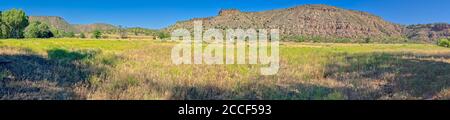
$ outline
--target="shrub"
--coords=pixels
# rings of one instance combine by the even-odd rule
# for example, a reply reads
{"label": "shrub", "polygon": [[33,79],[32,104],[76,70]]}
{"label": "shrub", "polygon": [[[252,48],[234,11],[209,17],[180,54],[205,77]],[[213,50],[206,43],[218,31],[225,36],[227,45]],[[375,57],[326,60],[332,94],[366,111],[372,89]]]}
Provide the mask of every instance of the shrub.
{"label": "shrub", "polygon": [[438,41],[438,45],[444,47],[450,47],[450,41],[447,39],[441,39]]}
{"label": "shrub", "polygon": [[364,43],[370,43],[372,41],[370,37],[366,37],[368,38],[364,38]]}
{"label": "shrub", "polygon": [[158,35],[159,38],[162,39],[169,38],[170,36],[168,33],[164,32],[159,32]]}
{"label": "shrub", "polygon": [[351,39],[347,38],[337,38],[333,41],[331,42],[340,43],[350,43],[351,41]]}
{"label": "shrub", "polygon": [[297,42],[302,42],[306,41],[307,37],[303,36],[294,36],[294,41]]}
{"label": "shrub", "polygon": [[84,33],[80,33],[79,38],[86,38],[85,34]]}
{"label": "shrub", "polygon": [[49,30],[53,33],[53,37],[57,38],[61,38],[64,37],[65,33],[64,31],[56,29],[56,28],[53,27]]}
{"label": "shrub", "polygon": [[100,30],[95,30],[94,32],[93,30],[92,37],[93,38],[94,38],[98,39],[102,37],[102,34]]}
{"label": "shrub", "polygon": [[75,37],[75,33],[73,32],[66,32],[65,34],[64,32],[64,37],[73,38]]}

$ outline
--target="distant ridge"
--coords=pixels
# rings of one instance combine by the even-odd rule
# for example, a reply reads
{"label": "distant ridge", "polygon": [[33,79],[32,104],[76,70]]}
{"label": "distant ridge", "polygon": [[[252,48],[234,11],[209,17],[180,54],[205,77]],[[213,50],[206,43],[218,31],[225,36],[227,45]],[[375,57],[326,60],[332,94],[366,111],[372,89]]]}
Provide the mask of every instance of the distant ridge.
{"label": "distant ridge", "polygon": [[103,31],[117,29],[117,27],[113,25],[109,24],[101,23],[95,23],[93,24],[77,24],[71,25],[79,32],[90,32],[95,30],[99,30]]}
{"label": "distant ridge", "polygon": [[29,16],[29,18],[30,22],[35,21],[39,21],[45,23],[54,28],[65,31],[66,32],[73,32],[77,33],[84,32],[91,32],[95,30],[108,30],[117,29],[117,27],[113,25],[109,24],[102,23],[88,24],[71,24],[66,21],[62,18],[58,16]]}
{"label": "distant ridge", "polygon": [[57,16],[29,16],[29,20],[30,22],[37,21],[44,23],[52,27],[57,29],[66,31],[67,32],[78,32],[77,30],[66,21],[62,18]]}
{"label": "distant ridge", "polygon": [[434,42],[438,39],[443,38],[450,38],[450,24],[446,23],[435,23],[431,24],[424,24],[410,25],[406,27],[408,29],[403,33],[411,39],[414,40],[421,40],[427,42]]}

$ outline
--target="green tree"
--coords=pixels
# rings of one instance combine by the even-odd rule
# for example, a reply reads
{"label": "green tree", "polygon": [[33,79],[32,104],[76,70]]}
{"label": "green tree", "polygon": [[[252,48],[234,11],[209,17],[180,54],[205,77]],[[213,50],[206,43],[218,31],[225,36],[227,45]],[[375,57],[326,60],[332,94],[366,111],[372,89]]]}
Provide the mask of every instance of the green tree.
{"label": "green tree", "polygon": [[62,30],[57,29],[53,27],[50,29],[53,34],[54,37],[57,38],[61,38],[65,36],[65,32]]}
{"label": "green tree", "polygon": [[100,30],[96,30],[92,32],[92,37],[98,39],[102,37],[102,34]]}
{"label": "green tree", "polygon": [[86,38],[85,34],[84,33],[80,33],[79,38]]}
{"label": "green tree", "polygon": [[25,28],[24,32],[24,36],[27,38],[48,38],[53,37],[53,33],[50,31],[50,27],[44,23],[43,23],[36,21],[37,22],[33,22]]}
{"label": "green tree", "polygon": [[5,33],[4,33],[6,29],[6,25],[2,22],[1,17],[2,19],[2,13],[0,10],[0,40],[2,38],[6,38]]}
{"label": "green tree", "polygon": [[8,26],[6,28],[7,28],[6,30],[4,29],[1,30],[6,34],[2,36],[4,36],[10,38],[23,38],[23,33],[24,29],[28,26],[28,18],[23,10],[13,9],[10,10],[8,10],[2,13],[1,17],[3,25],[2,24],[3,28],[5,28],[4,26]]}

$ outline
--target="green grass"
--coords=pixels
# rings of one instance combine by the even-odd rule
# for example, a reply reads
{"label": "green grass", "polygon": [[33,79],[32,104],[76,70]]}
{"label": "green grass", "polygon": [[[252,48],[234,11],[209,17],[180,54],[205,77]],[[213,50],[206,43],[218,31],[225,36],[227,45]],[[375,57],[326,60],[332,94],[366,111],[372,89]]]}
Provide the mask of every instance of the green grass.
{"label": "green grass", "polygon": [[171,49],[176,43],[139,40],[100,40],[78,39],[27,39],[17,40],[0,40],[0,60],[5,59],[15,62],[0,66],[0,81],[9,88],[0,88],[0,92],[7,90],[9,94],[0,96],[3,99],[284,99],[322,99],[326,100],[331,99],[450,99],[450,49],[428,44],[365,44],[297,43],[283,42],[280,46],[281,67],[277,75],[265,76],[259,74],[259,65],[172,65],[170,57]]}

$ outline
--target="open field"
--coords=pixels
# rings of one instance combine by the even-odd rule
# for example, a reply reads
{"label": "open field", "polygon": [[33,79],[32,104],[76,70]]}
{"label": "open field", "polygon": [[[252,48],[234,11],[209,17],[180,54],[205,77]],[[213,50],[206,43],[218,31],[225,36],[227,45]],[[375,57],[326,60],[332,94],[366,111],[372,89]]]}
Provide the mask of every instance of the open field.
{"label": "open field", "polygon": [[427,44],[337,44],[315,43],[280,43],[280,68],[277,75],[269,76],[259,75],[259,65],[175,65],[171,63],[171,49],[176,43],[139,40],[104,40],[72,39],[27,39],[19,40],[0,40],[0,99],[284,99],[446,99],[450,99],[450,49]]}

